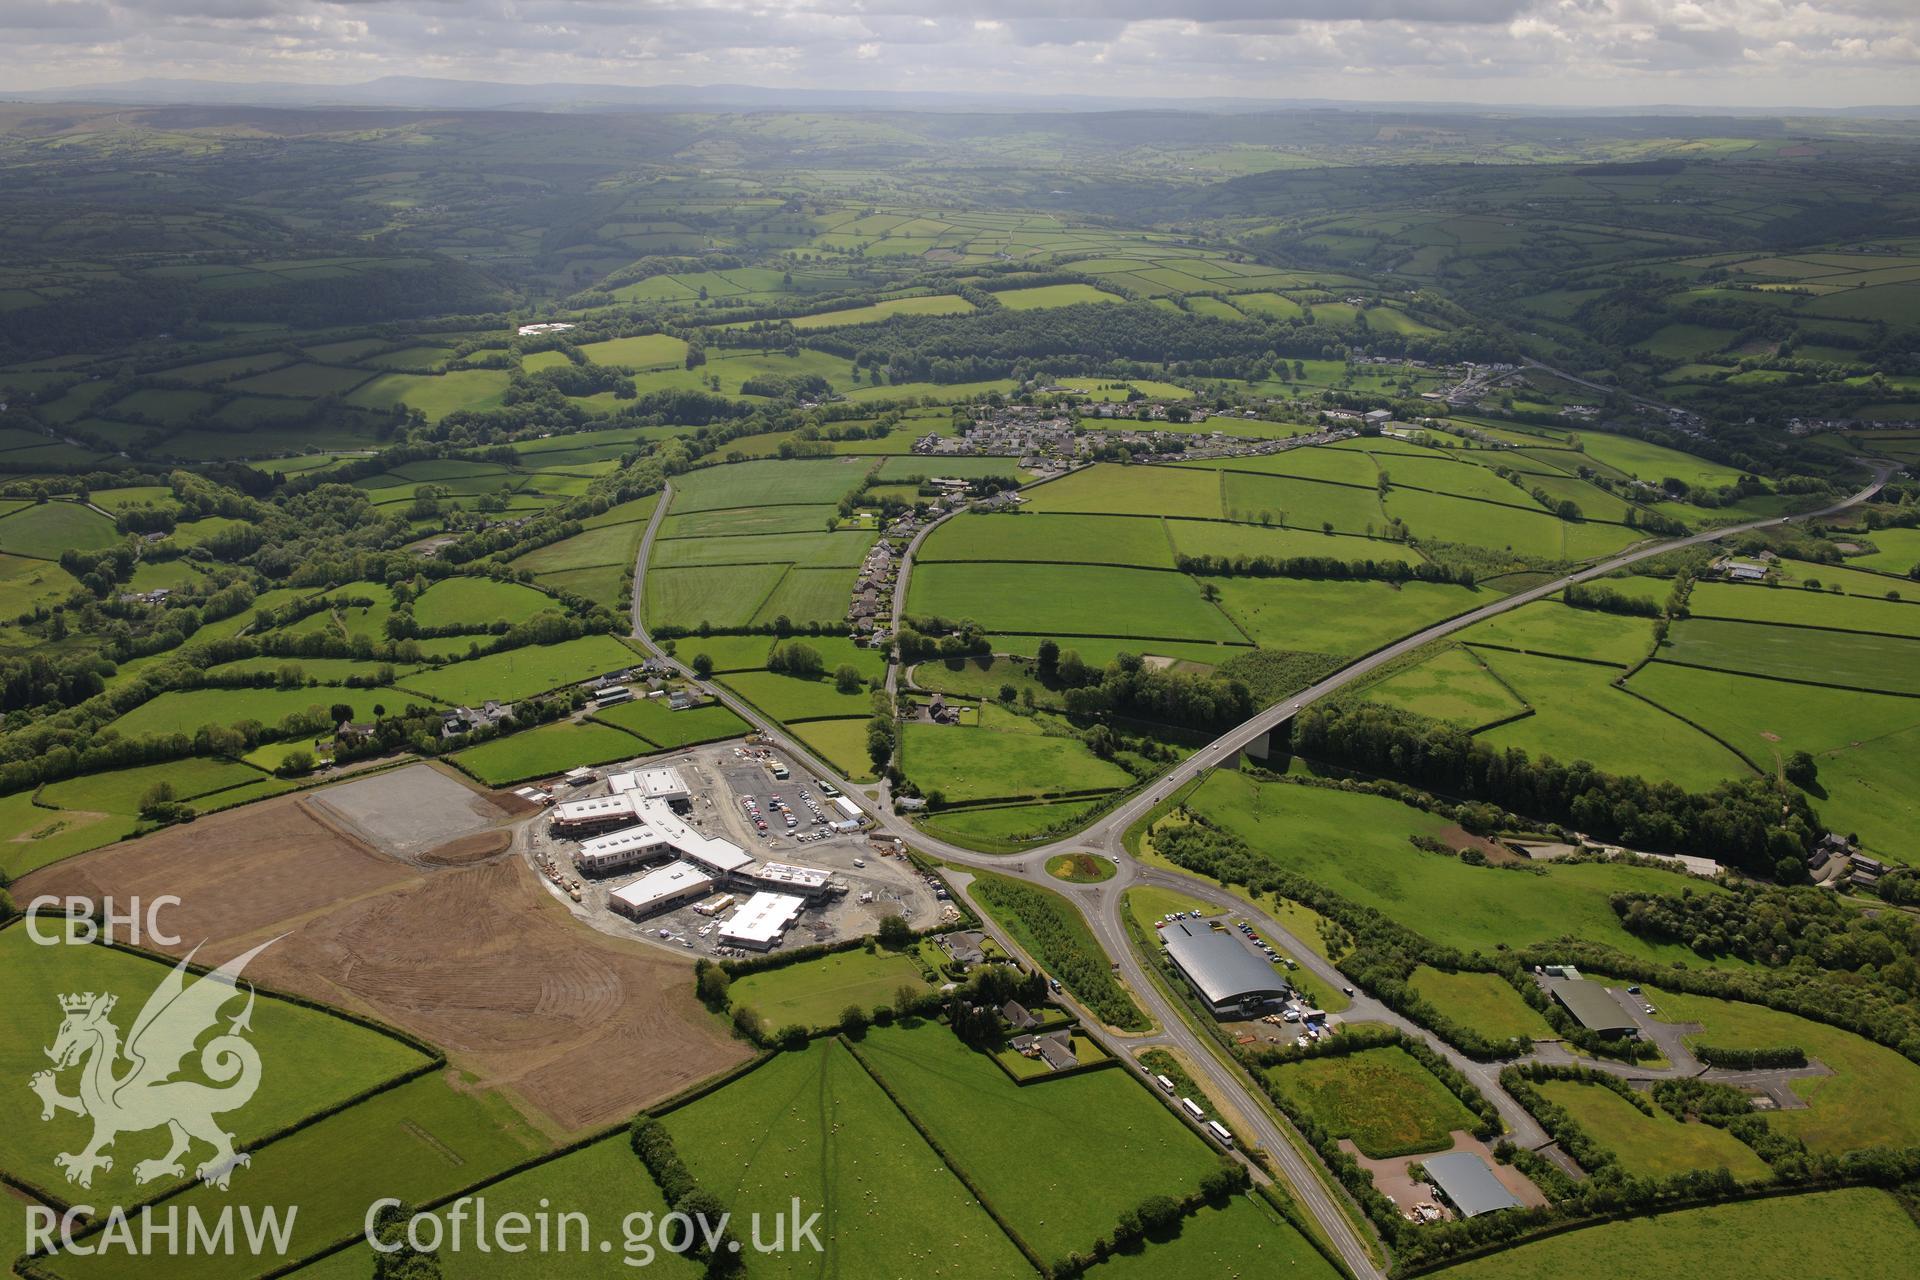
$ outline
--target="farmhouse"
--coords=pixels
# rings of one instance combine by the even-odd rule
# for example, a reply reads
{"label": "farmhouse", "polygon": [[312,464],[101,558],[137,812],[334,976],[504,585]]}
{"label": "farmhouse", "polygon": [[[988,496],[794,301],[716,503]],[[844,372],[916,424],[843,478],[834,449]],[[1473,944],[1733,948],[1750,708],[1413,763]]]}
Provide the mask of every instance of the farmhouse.
{"label": "farmhouse", "polygon": [[713,885],[713,879],[691,863],[676,860],[654,870],[633,883],[609,894],[608,905],[613,911],[634,920],[705,895]]}
{"label": "farmhouse", "polygon": [[1071,1045],[1071,1032],[1067,1029],[1039,1035],[1025,1034],[1014,1037],[1009,1046],[1024,1057],[1041,1059],[1054,1071],[1066,1070],[1080,1065]]}
{"label": "farmhouse", "polygon": [[1619,1002],[1599,984],[1578,978],[1554,980],[1548,984],[1550,993],[1583,1028],[1603,1037],[1631,1036],[1637,1033],[1638,1027]]}
{"label": "farmhouse", "polygon": [[1453,1207],[1460,1216],[1469,1218],[1504,1209],[1520,1207],[1521,1203],[1496,1177],[1480,1157],[1472,1152],[1456,1152],[1427,1158],[1423,1163],[1428,1179],[1441,1199]]}
{"label": "farmhouse", "polygon": [[935,940],[956,963],[969,967],[982,963],[985,957],[982,947],[987,937],[983,932],[972,930],[960,930],[939,935]]}
{"label": "farmhouse", "polygon": [[1212,929],[1200,921],[1175,922],[1159,932],[1170,959],[1217,1017],[1240,1017],[1284,996],[1286,987],[1273,968],[1232,932]]}
{"label": "farmhouse", "polygon": [[730,920],[720,925],[720,936],[729,944],[761,951],[769,950],[778,943],[783,932],[797,917],[805,907],[804,900],[788,895],[762,892],[755,894],[744,903]]}

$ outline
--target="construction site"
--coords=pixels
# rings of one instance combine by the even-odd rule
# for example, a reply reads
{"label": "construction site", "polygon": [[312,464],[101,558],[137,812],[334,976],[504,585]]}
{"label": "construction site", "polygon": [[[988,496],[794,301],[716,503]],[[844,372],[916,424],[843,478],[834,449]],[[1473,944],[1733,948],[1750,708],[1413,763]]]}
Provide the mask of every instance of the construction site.
{"label": "construction site", "polygon": [[831,942],[875,933],[886,916],[899,915],[917,930],[958,916],[889,838],[870,839],[871,822],[856,800],[801,772],[791,761],[767,746],[731,741],[596,770],[576,769],[533,797],[548,807],[527,826],[523,852],[545,885],[581,919],[600,931],[699,956],[721,958]]}

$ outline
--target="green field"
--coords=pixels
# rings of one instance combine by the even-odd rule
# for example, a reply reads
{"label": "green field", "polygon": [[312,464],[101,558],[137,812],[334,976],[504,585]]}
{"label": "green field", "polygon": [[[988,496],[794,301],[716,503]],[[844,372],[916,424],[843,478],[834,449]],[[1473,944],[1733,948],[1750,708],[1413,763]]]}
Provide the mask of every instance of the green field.
{"label": "green field", "polygon": [[755,626],[778,626],[778,620],[784,616],[792,626],[801,626],[814,623],[830,629],[839,627],[844,621],[856,575],[852,569],[791,567],[782,575],[751,620]]}
{"label": "green field", "polygon": [[659,749],[667,750],[747,734],[749,726],[725,706],[716,703],[675,711],[661,698],[640,698],[593,712],[592,718],[638,736]]}
{"label": "green field", "polygon": [[731,984],[731,999],[736,1006],[745,1005],[759,1014],[767,1028],[779,1028],[795,1023],[815,1029],[836,1025],[846,1007],[857,1006],[865,1012],[893,1002],[897,990],[905,985],[919,994],[931,989],[916,961],[909,955],[896,952],[855,950],[741,976]]}
{"label": "green field", "polygon": [[[1920,1231],[1892,1195],[1876,1189],[1860,1188],[1765,1199],[1629,1219],[1573,1231],[1435,1272],[1445,1280],[1537,1280],[1542,1276],[1603,1275],[1615,1280],[1670,1280],[1676,1274],[1694,1280],[1846,1280],[1897,1275],[1908,1270],[1920,1242]],[[1809,1241],[1844,1241],[1844,1248],[1809,1247]]]}
{"label": "green field", "polygon": [[698,469],[673,478],[674,493],[670,509],[673,516],[718,509],[835,503],[858,485],[874,460],[849,456],[843,459],[759,460]]}
{"label": "green field", "polygon": [[1302,1060],[1267,1068],[1265,1075],[1274,1087],[1337,1138],[1350,1138],[1365,1156],[1381,1158],[1447,1149],[1452,1130],[1474,1130],[1479,1120],[1425,1068],[1402,1048],[1388,1045],[1347,1055]]}
{"label": "green field", "polygon": [[[622,1133],[528,1169],[484,1188],[483,1194],[489,1217],[520,1212],[536,1223],[544,1205],[550,1221],[561,1210],[585,1214],[592,1229],[584,1234],[576,1226],[561,1247],[559,1225],[554,1221],[552,1243],[541,1255],[571,1280],[605,1280],[634,1275],[641,1260],[647,1262],[642,1274],[680,1280],[697,1280],[705,1270],[691,1259],[656,1248],[651,1257],[636,1249],[631,1264],[618,1228],[630,1214],[652,1214],[656,1223],[670,1208]],[[462,1250],[443,1248],[438,1255],[445,1280],[523,1280],[529,1269],[528,1254],[475,1248],[470,1221]],[[294,1273],[298,1280],[363,1280],[374,1272],[375,1260],[369,1249],[357,1246]],[[597,1247],[599,1238],[613,1238],[615,1249],[602,1254]]]}
{"label": "green field", "polygon": [[1097,757],[1077,738],[1030,732],[1004,731],[988,728],[915,722],[901,726],[901,759],[903,771],[925,792],[940,791],[949,802],[1006,797],[1030,797],[1069,792],[1116,789],[1129,785],[1133,778],[1121,767]]}
{"label": "green field", "polygon": [[795,329],[806,330],[846,325],[860,325],[877,323],[898,315],[948,315],[973,311],[972,304],[957,295],[939,294],[887,300],[870,305],[793,318],[790,322]]}
{"label": "green field", "polygon": [[1815,808],[1836,830],[1857,833],[1872,851],[1906,862],[1915,858],[1910,835],[1920,823],[1920,797],[1911,785],[1911,763],[1920,747],[1920,699],[1855,692],[1696,669],[1656,661],[1640,669],[1627,684],[1633,691],[1709,730],[1767,770],[1776,770],[1793,750],[1805,750],[1815,754],[1818,772]]}
{"label": "green field", "polygon": [[1662,1020],[1701,1024],[1701,1031],[1687,1036],[1688,1043],[1737,1048],[1795,1045],[1831,1069],[1832,1075],[1795,1078],[1790,1087],[1809,1104],[1806,1108],[1771,1112],[1767,1117],[1769,1125],[1804,1142],[1811,1150],[1836,1154],[1872,1146],[1902,1147],[1920,1144],[1920,1064],[1851,1032],[1762,1006],[1648,989],[1648,999],[1659,1008]]}
{"label": "green field", "polygon": [[[793,1198],[821,1214],[817,1232],[829,1251],[824,1257],[807,1250],[753,1256],[755,1276],[877,1275],[894,1273],[904,1265],[916,1276],[956,1278],[1032,1276],[1031,1268],[999,1227],[838,1040],[818,1040],[805,1051],[780,1054],[743,1078],[663,1118],[682,1158],[704,1188],[718,1195],[738,1219],[788,1212]],[[901,1062],[917,1067],[920,1058],[935,1058],[944,1044],[973,1058],[945,1028],[930,1026],[918,1032],[873,1032],[862,1050],[880,1057],[883,1045],[900,1044]],[[1020,1092],[983,1058],[977,1060],[1007,1094]]]}
{"label": "green field", "polygon": [[540,726],[458,751],[449,759],[488,786],[500,786],[561,774],[572,768],[596,766],[648,754],[654,749],[651,744],[619,729],[600,724],[565,722]]}
{"label": "green field", "polygon": [[1166,530],[1158,519],[1097,515],[985,515],[963,514],[937,527],[915,554],[915,567],[946,561],[1035,561],[1138,566],[1171,569],[1175,563]]}
{"label": "green field", "polygon": [[540,574],[611,564],[631,573],[646,526],[644,518],[590,529],[577,535],[537,548],[509,563],[514,570],[527,570]]}
{"label": "green field", "polygon": [[808,721],[791,729],[795,737],[844,777],[860,783],[874,778],[874,770],[867,747],[869,717]]}
{"label": "green field", "polygon": [[1028,509],[1036,512],[1103,513],[1221,518],[1223,514],[1222,477],[1210,471],[1181,467],[1123,466],[1104,462],[1035,487],[1029,495]]}
{"label": "green field", "polygon": [[1721,781],[1750,775],[1748,764],[1726,747],[1645,702],[1611,685],[1620,673],[1612,668],[1542,656],[1480,649],[1475,653],[1533,708],[1533,715],[1490,729],[1480,736],[1491,744],[1521,748],[1536,759],[1550,755],[1566,765],[1582,759],[1611,774],[1641,776],[1651,782],[1670,781],[1689,791],[1706,792]]}
{"label": "green field", "polygon": [[1658,656],[1674,662],[1778,678],[1906,694],[1920,694],[1920,640],[1709,619],[1687,619],[1676,624]]}
{"label": "green field", "polygon": [[664,334],[651,334],[614,339],[582,346],[578,350],[595,364],[626,366],[637,369],[646,369],[680,366],[685,362],[688,347],[684,340]]}
{"label": "green field", "polygon": [[[1283,868],[1313,880],[1354,903],[1372,907],[1441,944],[1488,951],[1573,936],[1643,959],[1698,959],[1685,947],[1649,944],[1622,930],[1608,900],[1616,892],[1676,893],[1676,878],[1668,872],[1604,864],[1551,867],[1541,876],[1467,865],[1452,857],[1421,852],[1407,843],[1410,833],[1440,838],[1447,827],[1442,820],[1386,798],[1285,783],[1259,783],[1231,771],[1211,773],[1187,801],[1190,807],[1236,834]],[[1696,892],[1711,891],[1711,886],[1689,881]]]}
{"label": "green field", "polygon": [[1409,546],[1378,538],[1357,537],[1349,534],[1327,534],[1321,531],[1201,520],[1168,519],[1164,522],[1166,531],[1180,555],[1189,556],[1297,558],[1312,557],[1354,562],[1371,561],[1382,563],[1421,563],[1421,556]]}
{"label": "green field", "polygon": [[921,820],[921,825],[929,834],[987,851],[1016,851],[1022,844],[1043,838],[1043,832],[1062,822],[1076,828],[1100,805],[1098,800],[1046,803],[986,806],[975,808],[947,810]]}
{"label": "green field", "polygon": [[[1405,489],[1394,489],[1386,496],[1386,510],[1406,523],[1415,539],[1463,543],[1550,561],[1589,559],[1619,549],[1644,536],[1634,529],[1589,522],[1568,523],[1540,509],[1503,505]],[[1516,490],[1515,498],[1526,498]]]}
{"label": "green field", "polygon": [[700,538],[659,539],[654,543],[648,564],[649,569],[780,562],[817,567],[851,567],[859,564],[874,541],[872,533],[857,531],[835,532],[820,531],[808,533],[746,535]]}
{"label": "green field", "polygon": [[[1555,598],[1533,602],[1478,623],[1456,634],[1463,643],[1521,650],[1526,652],[1596,660],[1624,667],[1637,663],[1652,647],[1652,619],[1565,606]],[[1660,599],[1665,599],[1664,583]]]}
{"label": "green field", "polygon": [[693,629],[704,623],[721,628],[749,627],[789,570],[786,565],[762,564],[674,570],[648,570],[644,586],[643,608],[648,627],[676,626]]}
{"label": "green field", "polygon": [[482,630],[497,622],[515,624],[526,621],[543,610],[558,609],[558,604],[545,594],[524,586],[481,577],[464,576],[445,579],[430,586],[414,601],[414,617],[421,627],[436,628],[454,626]]}
{"label": "green field", "polygon": [[54,561],[66,550],[98,550],[113,546],[122,540],[110,519],[77,503],[61,501],[50,501],[19,508],[0,518],[0,550],[14,555]]}
{"label": "green field", "polygon": [[807,679],[764,671],[729,673],[721,682],[772,718],[784,721],[860,716],[870,714],[872,709],[871,695],[864,689],[852,694],[839,693],[831,676]]}
{"label": "green field", "polygon": [[675,641],[674,655],[690,665],[699,654],[706,654],[712,661],[716,672],[756,670],[764,668],[777,637],[769,635],[716,635],[706,637],[688,636]]}
{"label": "green field", "polygon": [[1208,904],[1185,893],[1151,886],[1141,886],[1126,890],[1124,899],[1127,910],[1142,930],[1150,934],[1154,931],[1156,924],[1167,916],[1192,910],[1210,911]]}
{"label": "green field", "polygon": [[1124,301],[1119,296],[1086,284],[1068,283],[997,291],[993,295],[1002,307],[1017,311],[1091,303],[1107,303]]}
{"label": "green field", "polygon": [[408,704],[406,690],[353,690],[329,687],[325,688],[282,690],[276,688],[202,689],[166,692],[136,707],[112,722],[114,728],[130,737],[160,734],[188,733],[207,725],[233,725],[252,720],[272,728],[290,715],[318,709],[323,722],[334,703],[353,706],[355,720],[371,719],[376,702],[396,711]]}
{"label": "green field", "polygon": [[636,665],[637,653],[609,635],[590,635],[553,645],[527,646],[486,655],[408,677],[406,689],[442,702],[477,705],[490,698],[509,703],[604,673]]}
{"label": "green field", "polygon": [[1267,1204],[1252,1195],[1234,1198],[1224,1209],[1206,1207],[1182,1221],[1178,1236],[1133,1252],[1120,1252],[1085,1273],[1092,1280],[1164,1280],[1168,1277],[1286,1277],[1290,1280],[1334,1280],[1340,1274],[1299,1232]]}
{"label": "green field", "polygon": [[438,375],[399,373],[382,374],[354,390],[347,398],[347,403],[375,410],[391,410],[395,405],[403,404],[424,414],[431,423],[459,410],[482,410],[499,406],[510,376],[505,370],[458,370]]}
{"label": "green field", "polygon": [[974,620],[987,630],[1047,635],[1129,636],[1235,642],[1244,639],[1231,621],[1203,598],[1198,583],[1181,573],[1101,566],[1068,566],[972,562],[927,564],[915,568],[908,587],[908,612]]}
{"label": "green field", "polygon": [[1451,646],[1413,666],[1402,669],[1364,690],[1366,700],[1401,708],[1424,716],[1478,726],[1525,711],[1526,705],[1495,677],[1473,650],[1460,646]]}
{"label": "green field", "polygon": [[[425,1063],[424,1055],[396,1039],[301,1005],[262,996],[254,1003],[250,1037],[267,1065],[251,1103],[231,1118],[241,1143],[254,1140]],[[21,1082],[50,1064],[42,1049],[53,1043],[61,1018],[58,996],[76,992],[113,992],[119,1003],[113,1022],[125,1029],[173,967],[100,945],[35,945],[24,926],[0,931],[0,966],[7,973],[10,1003],[15,1011],[0,1042],[0,1068]],[[0,1167],[13,1177],[64,1195],[69,1185],[53,1163],[54,1154],[81,1150],[92,1127],[87,1118],[62,1111],[45,1123],[36,1122],[8,1125],[0,1133]],[[164,1134],[128,1135],[113,1149],[113,1168],[95,1173],[89,1201],[102,1205],[147,1197],[171,1183],[159,1182],[140,1188],[133,1175],[139,1159],[165,1153]],[[190,1059],[181,1078],[201,1079],[197,1057]],[[59,1082],[64,1093],[75,1090],[75,1075],[66,1072]],[[238,1014],[242,1002],[237,998],[224,1013]],[[197,1146],[196,1157],[206,1159],[206,1147]]]}
{"label": "green field", "polygon": [[[1224,488],[1224,512],[1229,519],[1258,524],[1278,524],[1306,530],[1321,530],[1330,525],[1333,532],[1360,535],[1384,533],[1387,519],[1375,488],[1318,482],[1277,475],[1226,471],[1220,473]],[[1416,531],[1432,537],[1437,535],[1416,526]]]}
{"label": "green field", "polygon": [[1598,462],[1625,474],[1656,484],[1669,477],[1680,479],[1690,486],[1711,488],[1735,483],[1741,474],[1737,469],[1631,437],[1583,430],[1580,437],[1582,451]]}
{"label": "green field", "polygon": [[1408,984],[1414,992],[1453,1021],[1492,1040],[1550,1038],[1555,1034],[1544,1016],[1527,1003],[1513,987],[1497,974],[1466,971],[1447,973],[1422,964],[1409,977]]}
{"label": "green field", "polygon": [[[1723,618],[1914,637],[1920,637],[1920,601],[1868,599],[1813,590],[1701,582],[1693,588],[1688,601],[1689,613],[1696,618]],[[1920,587],[1909,586],[1909,591],[1920,598]],[[1808,575],[1817,575],[1818,569],[1807,569]]]}
{"label": "green field", "polygon": [[138,820],[131,815],[92,811],[75,812],[36,806],[31,792],[20,792],[0,798],[0,873],[12,879],[66,857],[124,839],[133,834]]}
{"label": "green field", "polygon": [[[499,1093],[452,1086],[444,1073],[433,1073],[351,1107],[254,1152],[251,1166],[235,1173],[229,1192],[198,1185],[166,1203],[193,1206],[208,1220],[217,1219],[224,1205],[271,1206],[298,1206],[287,1256],[303,1258],[340,1240],[360,1237],[369,1204],[386,1195],[417,1205],[450,1194],[530,1158],[548,1147],[548,1139],[529,1128]],[[261,1260],[241,1248],[228,1255],[182,1251],[145,1256],[139,1273],[154,1280],[236,1280],[259,1275]],[[65,1256],[47,1270],[64,1280],[118,1280],[126,1274],[123,1254],[107,1251],[90,1257]],[[143,1228],[136,1218],[132,1228],[137,1240]]]}
{"label": "green field", "polygon": [[1495,597],[1490,590],[1423,582],[1393,583],[1270,578],[1206,578],[1220,593],[1220,607],[1262,648],[1356,656],[1371,651],[1433,623],[1491,602]]}
{"label": "green field", "polygon": [[1043,1257],[1061,1257],[1109,1233],[1120,1212],[1154,1193],[1185,1195],[1216,1162],[1212,1152],[1123,1070],[1101,1070],[1024,1089],[1013,1085],[986,1057],[968,1049],[943,1026],[927,1024],[912,1028],[872,1032],[859,1051],[995,1206]]}
{"label": "green field", "polygon": [[225,760],[193,758],[72,778],[45,785],[36,798],[40,804],[65,809],[132,815],[138,813],[144,797],[152,787],[164,783],[172,788],[175,799],[185,800],[262,779],[259,770]]}
{"label": "green field", "polygon": [[[1896,574],[1905,574],[1920,563],[1920,529],[1896,529],[1873,530],[1869,536],[1877,549],[1871,553],[1849,559],[1847,563]],[[1896,584],[1889,584],[1889,589],[1898,589]]]}
{"label": "green field", "polygon": [[1656,1105],[1650,1117],[1608,1088],[1572,1081],[1546,1081],[1533,1085],[1547,1100],[1566,1109],[1589,1136],[1615,1155],[1624,1171],[1635,1176],[1668,1176],[1698,1169],[1724,1168],[1743,1181],[1767,1181],[1769,1168],[1750,1147],[1722,1129],[1698,1122],[1680,1122]]}
{"label": "green field", "polygon": [[670,513],[663,521],[658,535],[661,540],[733,535],[813,532],[826,529],[827,520],[837,514],[837,508],[829,503],[732,508]]}

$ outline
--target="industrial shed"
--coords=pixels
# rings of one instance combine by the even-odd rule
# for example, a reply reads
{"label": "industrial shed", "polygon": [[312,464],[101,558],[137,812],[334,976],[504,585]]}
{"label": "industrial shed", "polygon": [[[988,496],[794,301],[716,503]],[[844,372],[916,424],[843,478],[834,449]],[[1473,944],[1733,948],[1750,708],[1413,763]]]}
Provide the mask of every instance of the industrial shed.
{"label": "industrial shed", "polygon": [[1470,1218],[1486,1213],[1521,1206],[1521,1201],[1498,1180],[1483,1159],[1470,1152],[1457,1152],[1428,1158],[1423,1162],[1427,1177],[1439,1194],[1460,1216]]}
{"label": "industrial shed", "polygon": [[1232,932],[1210,928],[1200,921],[1171,922],[1160,934],[1172,961],[1217,1017],[1243,1016],[1286,994],[1287,986],[1270,963]]}
{"label": "industrial shed", "polygon": [[1639,1031],[1636,1023],[1617,1000],[1600,984],[1577,978],[1556,980],[1549,984],[1550,993],[1583,1028],[1603,1037],[1633,1036]]}

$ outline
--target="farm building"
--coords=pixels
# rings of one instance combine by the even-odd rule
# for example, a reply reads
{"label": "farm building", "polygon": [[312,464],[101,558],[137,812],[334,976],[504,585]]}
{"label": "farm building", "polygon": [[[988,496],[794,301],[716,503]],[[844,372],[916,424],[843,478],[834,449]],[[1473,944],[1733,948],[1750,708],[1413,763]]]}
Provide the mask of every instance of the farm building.
{"label": "farm building", "polygon": [[1504,1209],[1520,1207],[1521,1201],[1499,1181],[1482,1158],[1470,1152],[1456,1152],[1427,1158],[1423,1163],[1427,1177],[1439,1196],[1455,1209],[1460,1216],[1468,1218]]}
{"label": "farm building", "polygon": [[728,944],[759,951],[769,950],[778,943],[782,934],[798,916],[806,905],[802,899],[788,895],[762,892],[755,894],[742,905],[732,918],[720,926],[720,937]]}
{"label": "farm building", "polygon": [[1602,985],[1581,978],[1555,980],[1549,983],[1550,994],[1584,1028],[1603,1037],[1632,1036],[1638,1031],[1637,1025],[1622,1006]]}
{"label": "farm building", "polygon": [[609,894],[608,904],[613,911],[630,919],[639,920],[653,913],[705,895],[714,884],[712,878],[687,861],[674,861],[653,870],[633,883]]}
{"label": "farm building", "polygon": [[1160,931],[1163,944],[1176,967],[1217,1017],[1239,1017],[1285,995],[1286,986],[1272,965],[1231,932],[1209,928],[1202,921],[1175,922]]}

